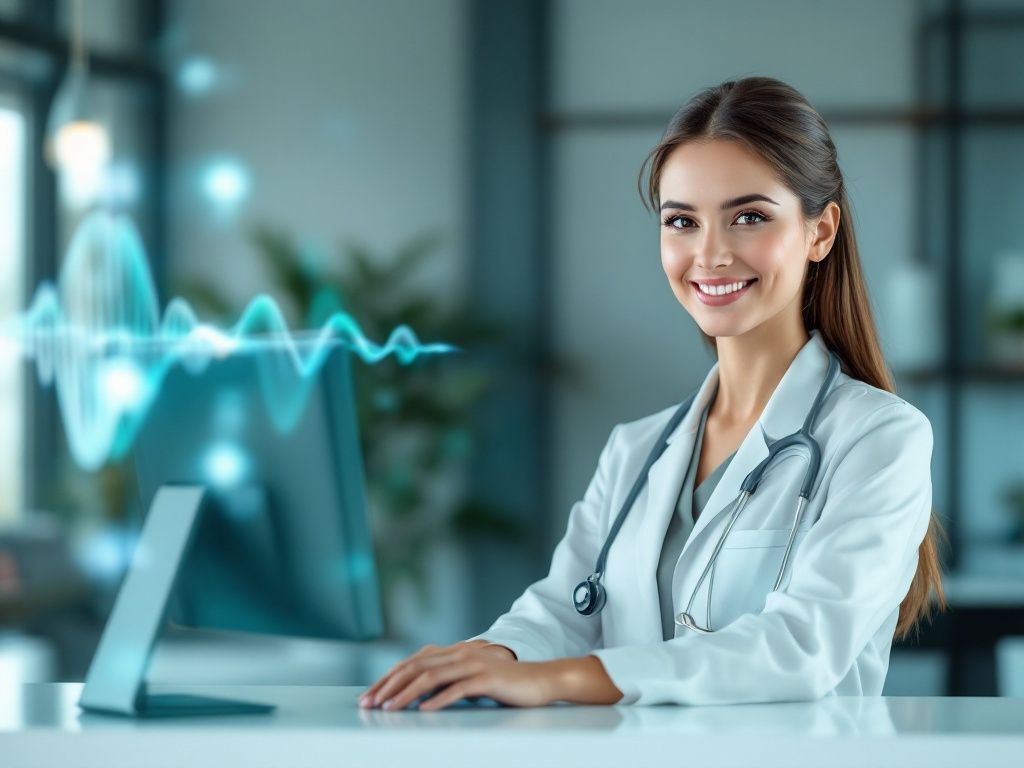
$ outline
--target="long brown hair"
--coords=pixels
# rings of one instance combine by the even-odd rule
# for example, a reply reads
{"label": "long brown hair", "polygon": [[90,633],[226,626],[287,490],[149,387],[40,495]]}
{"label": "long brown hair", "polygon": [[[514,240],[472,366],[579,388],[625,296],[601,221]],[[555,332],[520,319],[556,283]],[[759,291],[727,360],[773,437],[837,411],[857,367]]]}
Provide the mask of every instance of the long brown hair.
{"label": "long brown hair", "polygon": [[[844,181],[837,160],[837,152],[824,120],[797,90],[781,81],[766,77],[747,77],[702,90],[675,112],[661,140],[643,161],[637,185],[646,208],[659,211],[659,187],[663,164],[674,149],[693,140],[725,139],[736,142],[762,157],[774,170],[778,178],[799,198],[805,222],[819,216],[832,200],[840,206],[840,225],[828,257],[809,264],[802,295],[802,313],[806,329],[819,329],[824,342],[841,357],[843,371],[851,377],[895,394],[895,385],[881,353],[863,274]],[[934,509],[924,538],[919,547],[918,567],[907,594],[901,603],[895,637],[901,640],[924,618],[931,618],[933,590],[936,602],[943,611],[947,606],[942,583],[937,540],[946,536]],[[714,351],[716,339],[700,331]],[[645,190],[642,179],[649,163],[651,167]]]}

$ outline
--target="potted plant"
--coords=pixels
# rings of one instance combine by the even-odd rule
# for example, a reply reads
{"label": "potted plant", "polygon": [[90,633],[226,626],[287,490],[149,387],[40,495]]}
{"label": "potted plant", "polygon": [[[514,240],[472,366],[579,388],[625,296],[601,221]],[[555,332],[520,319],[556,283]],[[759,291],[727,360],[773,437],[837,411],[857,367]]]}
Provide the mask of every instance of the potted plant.
{"label": "potted plant", "polygon": [[[527,529],[510,512],[473,497],[460,480],[468,458],[478,447],[473,410],[498,381],[498,367],[479,351],[499,341],[518,366],[535,366],[532,375],[564,376],[572,369],[563,363],[531,362],[526,350],[516,350],[512,339],[503,337],[502,328],[460,305],[453,308],[410,284],[416,268],[433,254],[441,239],[429,234],[412,238],[387,259],[354,242],[342,244],[336,271],[315,260],[288,234],[267,224],[253,229],[250,239],[277,289],[271,292],[282,303],[292,327],[317,328],[331,312],[342,309],[356,319],[366,337],[379,343],[401,324],[411,327],[423,342],[444,342],[460,348],[460,354],[424,355],[406,366],[391,355],[371,365],[354,358],[353,379],[372,526],[385,606],[390,610],[396,590],[413,585],[423,610],[432,610],[428,571],[430,551],[440,544],[461,546],[477,536],[500,536],[503,545],[528,547]],[[227,321],[241,309],[212,282],[192,279],[181,282],[178,292],[202,312],[211,312]],[[395,637],[395,617],[387,616],[385,634]]]}
{"label": "potted plant", "polygon": [[993,357],[1000,363],[1015,367],[1024,367],[1024,252],[1010,250],[999,254],[994,263],[993,286],[988,321]]}
{"label": "potted plant", "polygon": [[1011,518],[1011,526],[1009,538],[1010,543],[1016,545],[1024,545],[1024,483],[1014,483],[1004,491],[1003,500],[1008,506]]}

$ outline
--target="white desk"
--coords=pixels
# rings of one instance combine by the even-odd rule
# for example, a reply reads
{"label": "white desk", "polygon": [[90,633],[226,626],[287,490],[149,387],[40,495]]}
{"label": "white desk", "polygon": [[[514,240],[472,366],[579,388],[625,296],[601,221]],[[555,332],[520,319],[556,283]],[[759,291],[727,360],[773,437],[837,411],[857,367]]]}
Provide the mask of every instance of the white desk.
{"label": "white desk", "polygon": [[[587,707],[559,704],[544,708],[523,708],[392,712],[359,709],[355,702],[363,687],[189,686],[188,692],[276,703],[280,708],[272,715],[139,721],[81,713],[76,705],[80,684],[38,684],[4,688],[0,681],[0,763],[6,768],[66,766],[73,768],[242,766],[246,768],[316,766],[517,766],[634,766],[676,765],[839,766],[1020,766],[1024,752],[1024,699],[970,698],[874,698],[830,697],[817,702],[720,707],[636,706]],[[154,687],[156,693],[181,689]]]}

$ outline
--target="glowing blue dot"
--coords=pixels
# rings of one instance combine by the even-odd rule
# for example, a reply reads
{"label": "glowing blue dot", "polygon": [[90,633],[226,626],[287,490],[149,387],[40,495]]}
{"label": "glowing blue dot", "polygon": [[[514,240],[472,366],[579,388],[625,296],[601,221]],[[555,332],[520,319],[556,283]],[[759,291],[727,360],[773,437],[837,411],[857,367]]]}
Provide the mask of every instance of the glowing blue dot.
{"label": "glowing blue dot", "polygon": [[216,85],[218,78],[218,70],[214,63],[208,58],[201,56],[192,56],[185,60],[178,69],[176,79],[180,90],[187,95],[197,96],[207,93]]}
{"label": "glowing blue dot", "polygon": [[249,179],[248,174],[244,167],[236,161],[230,160],[219,160],[210,164],[203,174],[202,186],[205,193],[211,201],[223,207],[229,207],[237,205],[247,196],[249,188]]}
{"label": "glowing blue dot", "polygon": [[208,480],[215,486],[223,487],[235,485],[240,481],[246,472],[247,462],[245,455],[236,445],[229,443],[220,443],[211,447],[206,454],[203,464],[204,471]]}
{"label": "glowing blue dot", "polygon": [[107,398],[127,410],[137,407],[143,400],[145,392],[145,382],[143,372],[133,361],[126,359],[115,359],[106,363],[102,370],[102,389]]}
{"label": "glowing blue dot", "polygon": [[127,567],[137,543],[137,535],[112,526],[106,526],[90,533],[76,548],[75,556],[79,564],[89,576],[104,581],[116,579],[122,575]]}

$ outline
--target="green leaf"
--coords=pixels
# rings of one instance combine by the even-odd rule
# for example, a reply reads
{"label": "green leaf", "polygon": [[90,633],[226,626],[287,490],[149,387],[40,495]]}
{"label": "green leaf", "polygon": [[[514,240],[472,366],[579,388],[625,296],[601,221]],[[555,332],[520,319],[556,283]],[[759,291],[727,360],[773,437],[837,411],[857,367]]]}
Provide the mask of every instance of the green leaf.
{"label": "green leaf", "polygon": [[312,298],[317,286],[304,267],[298,248],[290,237],[284,232],[265,225],[259,225],[251,232],[251,239],[270,271],[272,277],[291,299],[302,316],[306,315],[312,302]]}
{"label": "green leaf", "polygon": [[504,542],[526,545],[530,539],[528,526],[511,518],[509,511],[472,497],[466,499],[459,505],[450,521],[453,531],[462,536],[481,535],[499,538]]}

